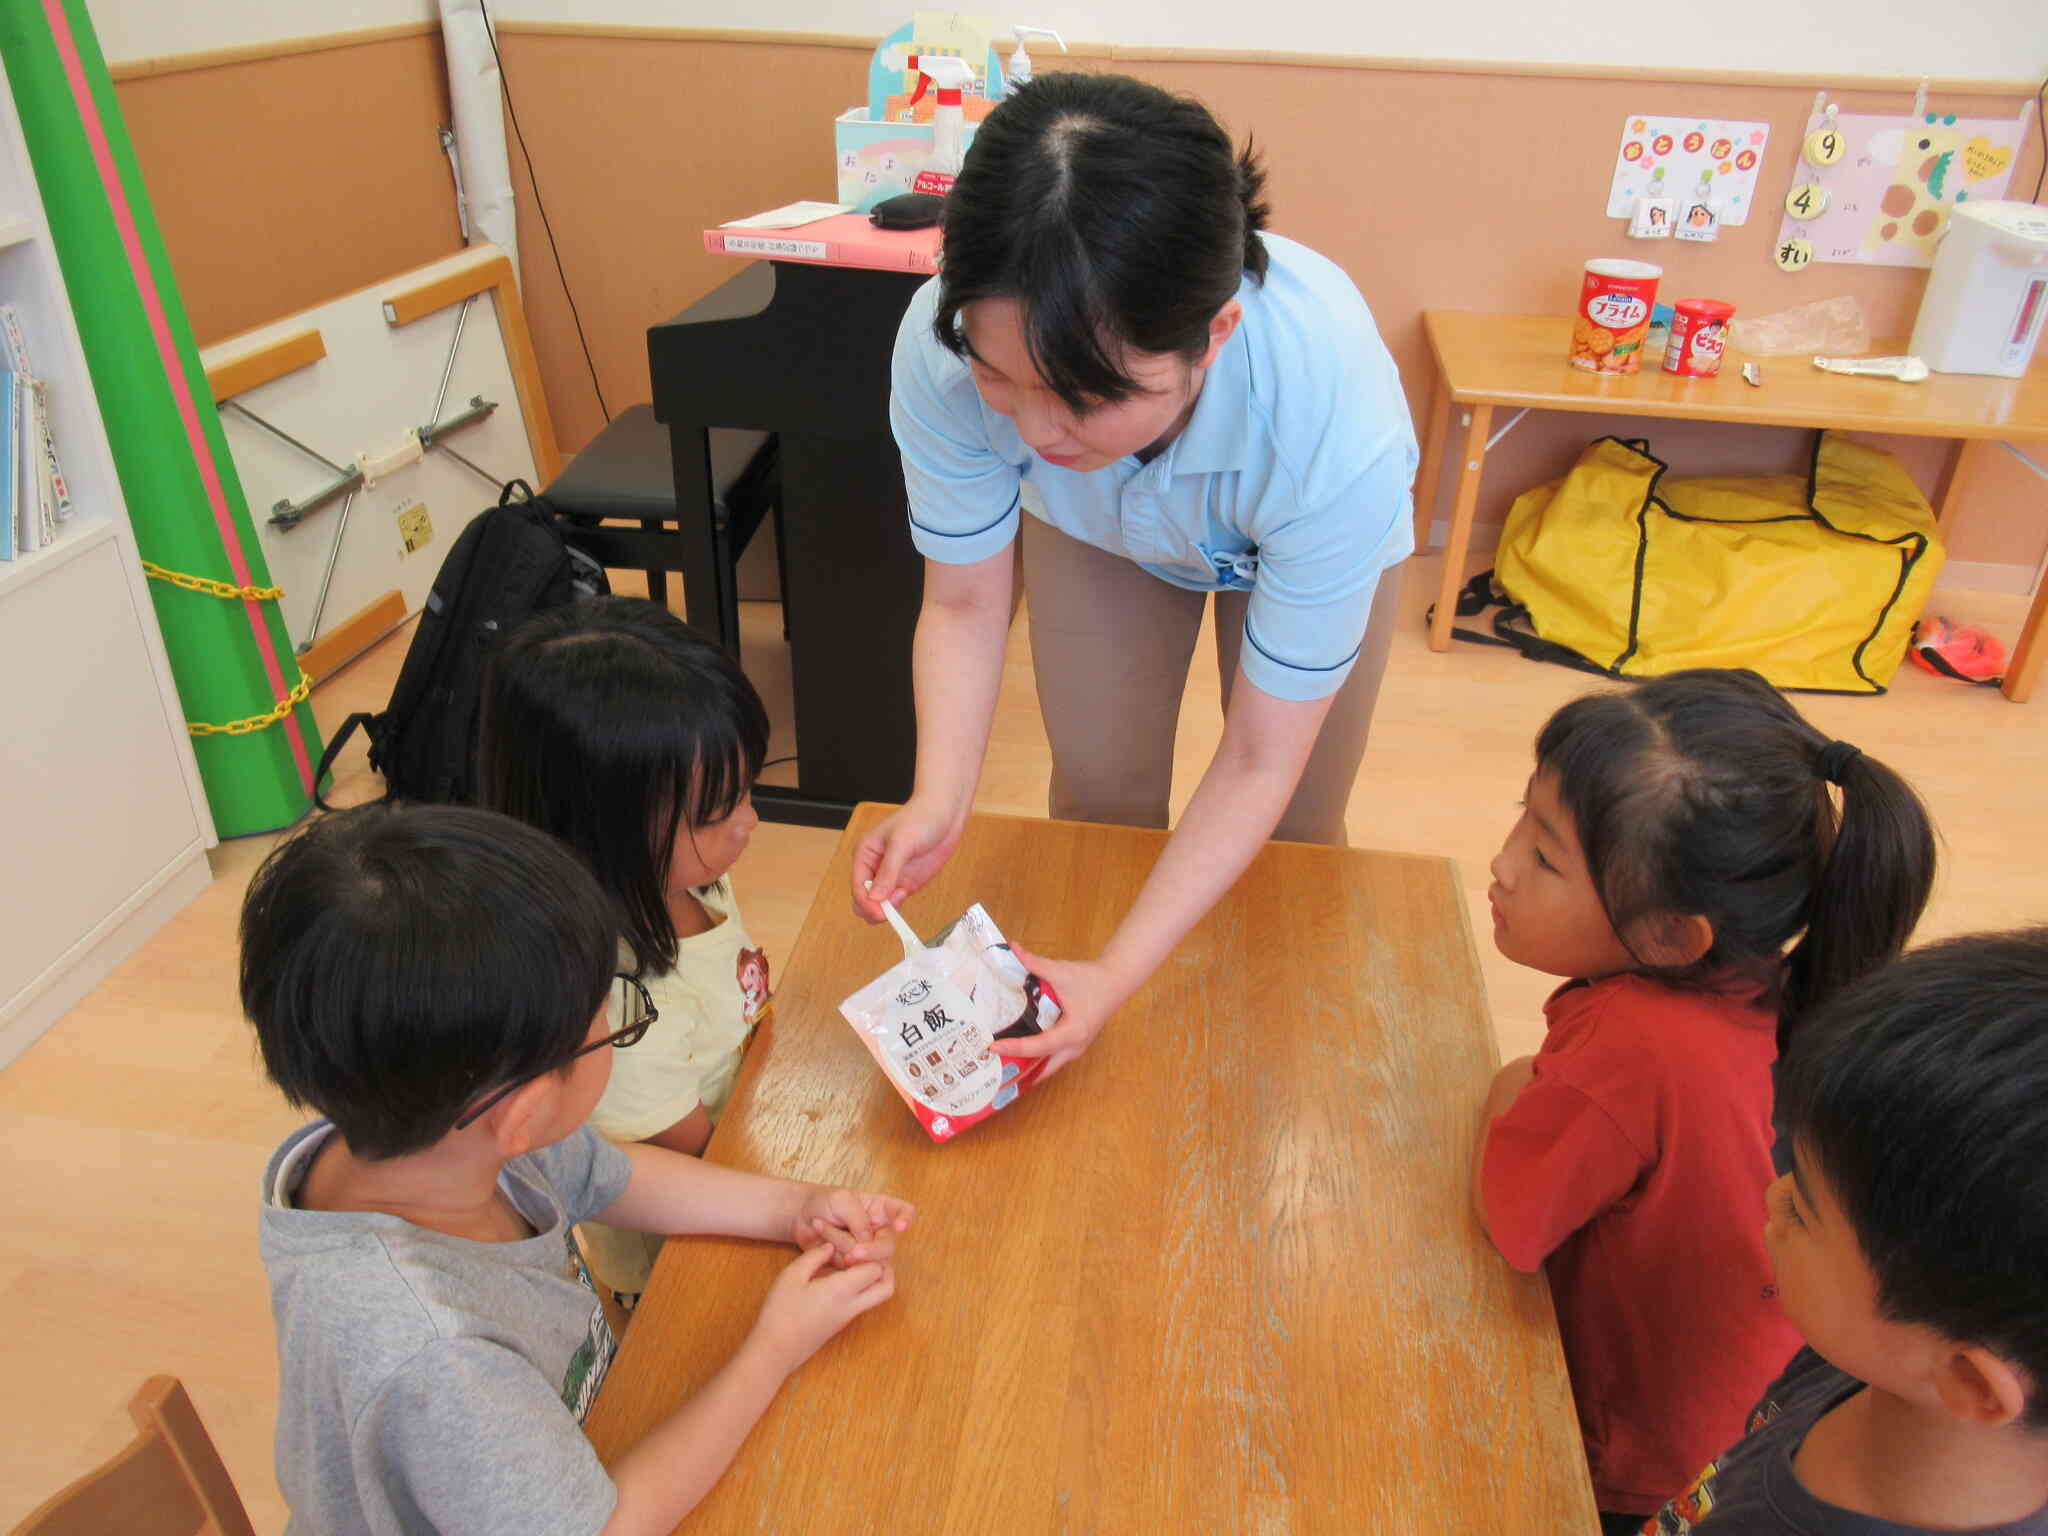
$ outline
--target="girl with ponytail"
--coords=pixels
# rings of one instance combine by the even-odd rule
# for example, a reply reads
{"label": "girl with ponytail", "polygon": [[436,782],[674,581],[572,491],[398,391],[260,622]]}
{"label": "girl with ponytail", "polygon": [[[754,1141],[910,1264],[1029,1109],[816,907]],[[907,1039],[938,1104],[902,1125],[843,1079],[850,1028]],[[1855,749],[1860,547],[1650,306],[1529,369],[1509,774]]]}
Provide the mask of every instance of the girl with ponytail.
{"label": "girl with ponytail", "polygon": [[951,855],[972,802],[996,700],[1018,566],[1029,594],[1034,671],[1054,761],[1049,812],[1059,818],[1165,826],[1178,712],[1199,628],[1213,594],[1225,721],[1221,742],[1149,881],[1098,957],[1036,964],[1067,1006],[1056,1029],[1012,1048],[1060,1066],[1079,1053],[1272,837],[1340,844],[1398,604],[1397,566],[1412,550],[1411,488],[1418,452],[1400,379],[1357,288],[1330,260],[1266,230],[1263,171],[1200,104],[1122,75],[1049,74],[1010,92],[980,125],[946,205],[940,273],[913,298],[899,332],[892,373],[892,423],[903,457],[911,537],[927,564],[913,659],[919,735],[913,794],[861,844],[853,864],[853,902],[869,920],[925,883]]}
{"label": "girl with ponytail", "polygon": [[1507,959],[1569,979],[1550,999],[1542,1049],[1501,1069],[1488,1096],[1476,1173],[1480,1219],[1511,1264],[1548,1271],[1600,1506],[1611,1529],[1635,1530],[1744,1430],[1744,1417],[1800,1342],[1777,1305],[1762,1237],[1762,1196],[1773,1178],[1772,1067],[1780,1043],[1830,994],[1899,955],[1929,897],[1935,865],[1934,833],[1914,790],[1882,763],[1814,729],[1768,682],[1748,671],[1694,670],[1573,701],[1541,730],[1521,816],[1491,868],[1494,942]]}

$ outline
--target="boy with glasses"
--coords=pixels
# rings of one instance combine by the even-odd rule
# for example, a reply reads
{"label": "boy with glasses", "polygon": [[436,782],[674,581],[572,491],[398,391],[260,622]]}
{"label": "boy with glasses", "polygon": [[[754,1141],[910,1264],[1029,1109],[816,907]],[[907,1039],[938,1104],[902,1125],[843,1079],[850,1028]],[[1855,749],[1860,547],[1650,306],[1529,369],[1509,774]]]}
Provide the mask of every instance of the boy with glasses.
{"label": "boy with glasses", "polygon": [[[270,1075],[289,1099],[325,1117],[288,1137],[265,1172],[261,1240],[272,1289],[282,1374],[277,1471],[298,1531],[668,1532],[710,1489],[786,1377],[849,1320],[893,1295],[892,1250],[915,1213],[901,1200],[751,1175],[650,1146],[612,1147],[583,1124],[609,1076],[613,1050],[632,1045],[655,1019],[644,993],[616,1033],[604,1018],[619,943],[616,919],[593,878],[562,845],[505,817],[465,808],[367,806],[322,819],[280,845],[253,879],[242,913],[241,995]],[[570,1236],[588,1218],[639,1230],[791,1240],[805,1250],[776,1280],[746,1341],[694,1397],[607,1473],[579,1428],[612,1359],[614,1340]]]}

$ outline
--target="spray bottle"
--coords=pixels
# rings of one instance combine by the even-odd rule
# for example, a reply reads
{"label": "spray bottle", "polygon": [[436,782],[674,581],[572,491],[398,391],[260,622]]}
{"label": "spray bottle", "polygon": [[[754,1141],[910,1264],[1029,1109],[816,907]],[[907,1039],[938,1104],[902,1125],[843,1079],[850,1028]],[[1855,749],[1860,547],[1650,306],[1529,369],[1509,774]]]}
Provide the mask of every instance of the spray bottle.
{"label": "spray bottle", "polygon": [[922,97],[927,87],[936,87],[936,102],[933,120],[933,149],[913,181],[912,192],[944,196],[950,189],[963,165],[964,121],[962,92],[974,84],[974,73],[963,59],[948,55],[928,55],[919,58],[921,76],[912,104]]}
{"label": "spray bottle", "polygon": [[1016,25],[1012,29],[1016,44],[1009,61],[1006,76],[1008,88],[1014,88],[1029,81],[1033,75],[1033,66],[1025,44],[1027,36],[1049,37],[1058,44],[1062,53],[1068,52],[1067,47],[1059,33],[1051,29],[1027,25]]}

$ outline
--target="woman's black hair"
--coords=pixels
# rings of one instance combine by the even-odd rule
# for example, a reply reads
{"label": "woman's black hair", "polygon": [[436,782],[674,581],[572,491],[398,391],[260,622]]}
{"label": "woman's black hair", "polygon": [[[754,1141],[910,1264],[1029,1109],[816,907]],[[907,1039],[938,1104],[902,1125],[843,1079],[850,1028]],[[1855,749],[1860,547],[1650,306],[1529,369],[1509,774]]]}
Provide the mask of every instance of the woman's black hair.
{"label": "woman's black hair", "polygon": [[1955,938],[1914,952],[1834,995],[1804,1021],[1778,1068],[1777,1103],[1805,1179],[1818,1172],[1853,1231],[1874,1278],[1878,1310],[1887,1319],[1928,1327],[1952,1342],[1979,1345],[2023,1372],[2030,1388],[2023,1424],[2048,1430],[2048,1301],[2041,1278],[2048,1273],[2048,948],[2048,928]]}
{"label": "woman's black hair", "polygon": [[424,1150],[449,1132],[460,1115],[491,1090],[564,1068],[584,1043],[616,970],[619,931],[614,907],[573,853],[540,832],[484,810],[432,805],[393,807],[378,803],[320,817],[272,851],[251,881],[240,915],[240,996],[256,1033],[267,1072],[292,1104],[311,1107],[331,1119],[354,1154],[380,1160]]}
{"label": "woman's black hair", "polygon": [[[1713,928],[1713,947],[1693,965],[1675,969],[1644,963],[1642,971],[1682,985],[1734,973],[1762,984],[1781,1015],[1781,1040],[1799,1017],[1833,992],[1900,953],[1930,895],[1936,859],[1934,831],[1916,794],[1895,772],[1867,755],[1840,748],[1821,758],[1830,741],[1753,671],[1699,669],[1668,674],[1623,691],[1586,696],[1561,708],[1539,733],[1537,767],[1553,772],[1610,922],[1629,951],[1641,920],[1663,914],[1706,916]],[[1839,809],[1822,768],[1839,775]]]}
{"label": "woman's black hair", "polygon": [[771,730],[761,698],[731,656],[662,607],[643,599],[613,596],[549,610],[527,621],[504,642],[488,668],[480,714],[478,771],[479,803],[557,836],[583,857],[622,909],[626,938],[641,974],[664,972],[675,964],[677,937],[667,901],[675,843],[686,830],[719,822],[735,810],[760,774]]}
{"label": "woman's black hair", "polygon": [[1249,143],[1240,153],[1205,106],[1127,76],[1066,73],[1040,75],[1007,95],[979,126],[946,203],[935,335],[954,355],[969,355],[959,321],[964,306],[988,298],[1012,299],[1021,307],[1026,347],[1044,383],[1076,412],[1128,398],[1140,388],[1129,374],[1125,353],[1171,354],[1193,360],[1208,350],[1210,320],[1236,293],[1246,273],[1261,281],[1266,273],[1264,174]]}

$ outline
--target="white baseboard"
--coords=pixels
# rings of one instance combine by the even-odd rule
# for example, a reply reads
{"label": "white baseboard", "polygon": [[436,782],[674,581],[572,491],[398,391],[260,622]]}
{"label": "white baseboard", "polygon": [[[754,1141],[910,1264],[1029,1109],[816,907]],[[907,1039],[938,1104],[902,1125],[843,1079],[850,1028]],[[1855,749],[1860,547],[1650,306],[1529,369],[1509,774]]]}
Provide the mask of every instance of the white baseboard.
{"label": "white baseboard", "polygon": [[207,888],[213,876],[203,847],[196,844],[0,1009],[0,1069],[14,1061],[178,912]]}
{"label": "white baseboard", "polygon": [[[2026,596],[2033,591],[2036,572],[2030,565],[1948,560],[1935,581],[1935,590],[1982,592]],[[1502,524],[1475,524],[1471,532],[1469,554],[1483,554],[1498,547]],[[1442,553],[1449,536],[1449,519],[1438,519],[1431,523],[1429,548],[1418,553]]]}
{"label": "white baseboard", "polygon": [[1935,589],[2030,596],[2034,586],[2035,569],[2030,565],[1949,560],[1935,580]]}

